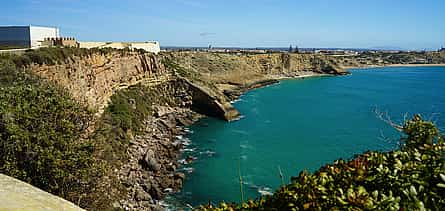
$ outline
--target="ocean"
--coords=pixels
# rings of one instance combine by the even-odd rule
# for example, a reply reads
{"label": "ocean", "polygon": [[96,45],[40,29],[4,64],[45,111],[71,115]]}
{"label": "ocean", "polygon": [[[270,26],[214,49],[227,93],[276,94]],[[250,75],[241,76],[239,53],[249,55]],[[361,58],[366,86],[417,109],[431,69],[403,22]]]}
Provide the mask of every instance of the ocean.
{"label": "ocean", "polygon": [[297,176],[301,170],[315,171],[323,165],[340,158],[347,159],[368,150],[389,151],[398,147],[401,134],[381,119],[389,119],[395,123],[400,123],[418,113],[425,118],[435,122],[442,131],[445,124],[445,67],[388,67],[351,70],[352,74],[345,76],[309,78],[283,81],[278,84],[247,92],[233,105],[244,115],[239,121],[227,122],[211,118],[205,118],[190,127],[191,132],[187,137],[192,143],[185,149],[182,162],[186,163],[182,169],[187,175],[182,191],[168,199],[178,207],[195,206],[201,204],[225,202],[237,202],[241,201],[240,177],[242,181],[243,197],[254,199],[262,195],[271,193],[280,186],[289,182],[291,176]]}

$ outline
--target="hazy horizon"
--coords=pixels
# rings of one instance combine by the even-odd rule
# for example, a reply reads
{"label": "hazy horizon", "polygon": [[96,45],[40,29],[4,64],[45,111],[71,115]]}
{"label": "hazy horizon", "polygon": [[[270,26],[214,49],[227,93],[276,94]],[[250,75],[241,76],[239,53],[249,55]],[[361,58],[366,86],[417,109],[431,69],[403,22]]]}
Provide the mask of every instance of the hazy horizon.
{"label": "hazy horizon", "polygon": [[72,36],[83,41],[142,41],[155,40],[160,42],[162,46],[201,46],[243,47],[256,48],[285,47],[297,45],[302,48],[364,48],[389,47],[406,50],[433,50],[445,45],[445,26],[442,22],[445,18],[445,13],[441,12],[445,7],[445,2],[438,0],[422,1],[418,0],[370,1],[339,0],[334,2],[326,0],[298,1],[285,0],[278,2],[267,0],[250,1],[242,0],[215,1],[191,0],[151,1],[135,0],[131,1],[103,0],[72,1],[68,0],[17,0],[4,2],[0,11],[1,25],[47,25],[59,27],[63,36]]}

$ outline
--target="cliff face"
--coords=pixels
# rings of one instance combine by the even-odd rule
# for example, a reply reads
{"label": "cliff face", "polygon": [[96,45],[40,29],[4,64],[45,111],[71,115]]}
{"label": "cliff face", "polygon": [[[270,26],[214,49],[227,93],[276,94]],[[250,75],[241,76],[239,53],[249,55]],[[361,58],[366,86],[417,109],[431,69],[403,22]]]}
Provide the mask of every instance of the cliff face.
{"label": "cliff face", "polygon": [[[192,52],[175,52],[164,56],[174,66],[178,74],[189,79],[202,87],[208,88],[222,94],[216,95],[226,99],[226,101],[235,99],[242,93],[249,89],[256,88],[278,82],[279,79],[323,75],[338,75],[347,74],[347,72],[337,66],[334,58],[320,55],[310,54],[283,54],[279,53],[267,54],[240,54],[218,53]],[[167,63],[166,65],[172,65]]]}
{"label": "cliff face", "polygon": [[177,52],[170,55],[171,60],[176,62],[181,67],[189,72],[193,72],[199,75],[200,78],[204,80],[222,84],[226,83],[237,84],[247,84],[266,79],[274,79],[286,77],[292,77],[311,74],[345,74],[346,72],[342,69],[337,67],[334,59],[326,56],[311,54],[283,54],[279,53],[267,54],[241,54],[211,53]]}
{"label": "cliff face", "polygon": [[108,55],[95,54],[85,58],[73,58],[62,64],[49,66],[45,65],[31,65],[31,71],[67,89],[76,100],[93,108],[98,109],[100,113],[107,103],[113,92],[117,89],[124,88],[139,83],[143,81],[149,84],[155,84],[164,82],[170,80],[170,74],[156,56],[149,54],[143,54],[131,53],[128,55],[122,55],[117,53],[113,53]]}
{"label": "cliff face", "polygon": [[147,54],[142,54],[135,52],[129,52],[125,54],[116,53],[106,54],[94,54],[85,58],[75,57],[70,59],[61,64],[53,65],[31,65],[30,68],[32,72],[45,78],[67,89],[76,100],[96,110],[101,114],[110,98],[116,90],[140,83],[150,86],[163,83],[180,78],[188,83],[193,95],[193,109],[206,115],[213,116],[227,120],[232,120],[238,117],[238,112],[230,105],[228,96],[222,94],[266,80],[312,74],[341,74],[345,73],[326,57],[306,54],[268,54],[246,55],[199,53],[186,52],[182,53],[166,53],[161,55]]}

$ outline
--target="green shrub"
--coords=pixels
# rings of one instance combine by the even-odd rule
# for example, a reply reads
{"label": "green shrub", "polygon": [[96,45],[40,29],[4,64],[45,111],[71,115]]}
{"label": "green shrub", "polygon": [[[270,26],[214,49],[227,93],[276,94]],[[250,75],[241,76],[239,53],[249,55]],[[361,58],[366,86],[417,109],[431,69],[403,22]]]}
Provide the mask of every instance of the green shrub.
{"label": "green shrub", "polygon": [[59,196],[67,196],[75,192],[81,191],[95,174],[97,174],[93,155],[94,149],[93,141],[80,139],[80,135],[88,125],[91,114],[72,100],[68,94],[52,85],[17,69],[10,61],[2,60],[0,70],[0,172],[22,180]]}
{"label": "green shrub", "polygon": [[229,204],[223,203],[217,208],[212,208],[208,206],[200,206],[200,210],[423,210],[427,209],[438,210],[445,208],[445,145],[436,128],[431,122],[424,121],[417,114],[413,119],[406,122],[404,129],[406,135],[403,139],[406,145],[399,150],[388,152],[367,152],[348,161],[338,160],[321,168],[313,174],[303,171],[298,176],[291,179],[291,183],[278,189],[272,196],[264,197],[241,204]]}

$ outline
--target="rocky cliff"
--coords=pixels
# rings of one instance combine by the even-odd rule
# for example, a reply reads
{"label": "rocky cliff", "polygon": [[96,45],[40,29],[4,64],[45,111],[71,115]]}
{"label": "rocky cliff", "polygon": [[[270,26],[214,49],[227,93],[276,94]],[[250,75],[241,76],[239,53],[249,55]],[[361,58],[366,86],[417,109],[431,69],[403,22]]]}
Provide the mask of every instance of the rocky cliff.
{"label": "rocky cliff", "polygon": [[33,64],[28,67],[32,72],[64,88],[78,101],[96,111],[96,122],[84,138],[94,140],[97,152],[96,159],[107,166],[105,174],[97,179],[97,186],[91,188],[91,192],[83,194],[78,200],[82,207],[95,210],[125,209],[134,210],[155,210],[159,208],[159,201],[167,194],[177,190],[181,187],[185,175],[175,170],[180,166],[178,159],[185,140],[180,138],[185,133],[182,126],[191,125],[200,115],[212,116],[229,121],[237,119],[240,113],[229,103],[244,91],[273,83],[282,78],[330,74],[345,74],[327,58],[312,55],[294,54],[269,54],[247,55],[200,53],[185,52],[179,53],[165,53],[157,55],[134,52],[91,53],[82,57],[73,56],[66,60],[53,65]]}
{"label": "rocky cliff", "polygon": [[262,54],[244,55],[183,52],[179,53],[166,53],[158,55],[129,52],[123,55],[119,53],[101,54],[93,54],[87,57],[73,57],[60,64],[52,65],[40,65],[34,64],[30,66],[31,71],[67,89],[76,100],[94,109],[100,115],[115,91],[124,88],[140,83],[147,85],[156,85],[180,78],[186,81],[193,93],[193,109],[206,115],[213,116],[230,121],[237,118],[238,112],[229,103],[230,98],[224,95],[225,92],[241,88],[261,86],[262,82],[285,77],[291,77],[318,74],[345,74],[343,70],[335,66],[334,62],[326,57],[309,54]]}
{"label": "rocky cliff", "polygon": [[121,89],[139,83],[143,81],[148,84],[158,84],[170,80],[170,71],[166,70],[159,58],[150,54],[128,53],[124,55],[117,53],[112,53],[108,54],[95,54],[85,57],[72,57],[61,64],[53,65],[44,65],[32,64],[30,68],[32,72],[45,78],[67,89],[72,95],[77,100],[81,103],[85,104],[94,109],[96,109],[101,113],[112,95],[117,89]]}

